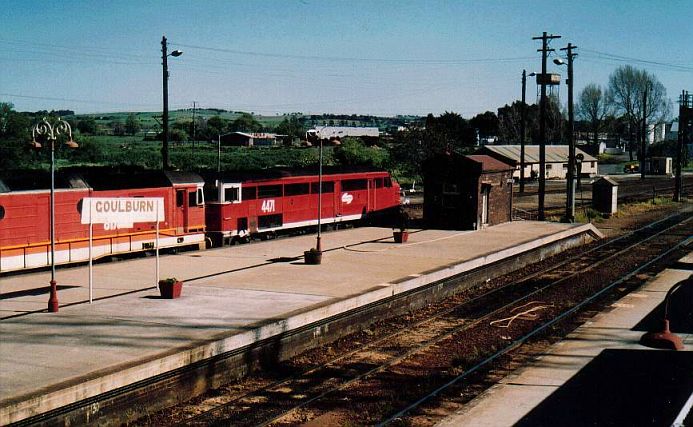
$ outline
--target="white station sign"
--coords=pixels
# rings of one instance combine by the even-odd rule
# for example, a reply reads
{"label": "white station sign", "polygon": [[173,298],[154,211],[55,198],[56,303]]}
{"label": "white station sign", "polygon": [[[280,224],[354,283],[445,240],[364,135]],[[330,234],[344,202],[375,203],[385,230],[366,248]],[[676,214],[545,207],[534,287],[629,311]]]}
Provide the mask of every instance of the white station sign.
{"label": "white station sign", "polygon": [[116,198],[84,198],[82,206],[81,219],[81,224],[104,224],[104,229],[131,228],[135,222],[163,222],[165,218],[164,200],[160,197],[154,198],[133,197],[135,198],[121,197]]}

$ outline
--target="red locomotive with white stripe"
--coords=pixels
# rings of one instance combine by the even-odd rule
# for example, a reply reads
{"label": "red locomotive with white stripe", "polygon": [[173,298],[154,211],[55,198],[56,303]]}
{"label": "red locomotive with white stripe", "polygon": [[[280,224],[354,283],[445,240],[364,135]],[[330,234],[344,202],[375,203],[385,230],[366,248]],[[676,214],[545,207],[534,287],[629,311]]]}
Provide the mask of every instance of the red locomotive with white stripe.
{"label": "red locomotive with white stripe", "polygon": [[[227,175],[215,180],[207,179],[207,199],[206,214],[207,234],[215,244],[233,243],[250,237],[271,235],[288,230],[318,225],[319,176],[316,170],[273,169],[259,173]],[[371,169],[349,169],[329,167],[323,170],[322,184],[321,223],[334,225],[352,221],[374,219],[387,216],[397,210],[400,204],[400,187],[386,171]]]}
{"label": "red locomotive with white stripe", "polygon": [[[86,197],[160,197],[164,199],[165,221],[160,224],[159,248],[196,247],[215,246],[317,225],[318,195],[318,170],[275,169],[258,172],[209,177],[206,182],[198,174],[183,172],[142,171],[125,173],[102,169],[68,169],[57,174],[55,196],[55,251],[56,265],[83,262],[88,259],[88,226],[81,223],[81,200]],[[49,197],[49,176],[44,173],[6,175],[0,178],[0,273],[50,266]],[[321,220],[323,224],[334,224],[386,216],[399,208],[399,185],[384,171],[369,169],[346,169],[325,168],[323,176]],[[132,227],[112,230],[98,224],[94,224],[93,258],[153,250],[155,243],[155,223],[135,223]]]}

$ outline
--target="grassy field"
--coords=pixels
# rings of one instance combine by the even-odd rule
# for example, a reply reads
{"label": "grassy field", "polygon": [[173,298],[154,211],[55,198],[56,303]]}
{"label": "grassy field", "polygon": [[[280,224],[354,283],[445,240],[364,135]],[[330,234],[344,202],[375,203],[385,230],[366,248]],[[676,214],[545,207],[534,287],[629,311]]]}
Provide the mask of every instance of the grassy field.
{"label": "grassy field", "polygon": [[[72,120],[79,120],[88,117],[94,118],[99,129],[102,133],[106,133],[111,130],[111,122],[118,122],[124,123],[129,115],[133,113],[127,112],[115,112],[111,113],[91,114],[79,114],[72,116],[66,116],[65,119]],[[138,112],[134,113],[139,121],[141,126],[141,133],[149,131],[160,131],[161,128],[162,114],[161,110],[156,112]],[[195,111],[195,118],[209,119],[214,116],[219,116],[228,121],[233,121],[242,114],[239,112],[232,112],[203,109],[199,109]],[[286,116],[282,115],[268,116],[254,115],[255,119],[268,129],[272,129],[278,125]],[[177,121],[191,121],[193,116],[192,108],[185,110],[177,110],[169,112],[169,118],[171,125]]]}
{"label": "grassy field", "polygon": [[[95,136],[79,138],[80,149],[70,151],[62,150],[57,153],[58,164],[126,166],[136,166],[151,169],[158,169],[162,166],[161,141],[145,141],[139,136]],[[276,166],[306,166],[318,163],[318,152],[317,148],[279,147],[264,148],[252,147],[227,147],[221,146],[221,170],[244,170],[259,169]],[[176,169],[193,171],[216,170],[219,158],[217,144],[204,142],[190,143],[191,142],[179,143],[171,142],[169,148],[171,166]],[[324,152],[324,164],[333,164],[333,149],[327,146]],[[48,158],[38,158],[37,167],[48,167]]]}

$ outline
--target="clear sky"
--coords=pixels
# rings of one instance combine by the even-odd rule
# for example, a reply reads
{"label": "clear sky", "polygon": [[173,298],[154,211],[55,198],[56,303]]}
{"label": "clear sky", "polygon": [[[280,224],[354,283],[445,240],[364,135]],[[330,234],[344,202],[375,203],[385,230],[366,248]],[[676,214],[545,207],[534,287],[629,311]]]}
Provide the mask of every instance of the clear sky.
{"label": "clear sky", "polygon": [[[269,114],[287,112],[369,114],[383,115],[458,112],[466,118],[520,99],[522,70],[540,71],[540,42],[531,39],[545,31],[563,36],[550,44],[557,50],[570,42],[578,46],[575,64],[576,95],[586,83],[607,84],[609,74],[620,65],[628,63],[655,73],[674,102],[683,88],[693,92],[693,0],[569,0],[536,1],[490,0],[461,1],[293,0],[265,1],[215,1],[67,0],[57,1],[3,0],[0,21],[0,101],[12,102],[18,111],[72,109],[79,113],[119,111],[159,111],[162,107],[161,37],[167,35],[170,50],[181,49],[184,55],[170,59],[170,108],[190,108],[195,100],[200,106]],[[536,88],[530,79],[527,92],[529,103],[535,100]],[[564,69],[550,63],[549,70],[566,74]],[[568,98],[564,84],[560,90],[561,103]]]}

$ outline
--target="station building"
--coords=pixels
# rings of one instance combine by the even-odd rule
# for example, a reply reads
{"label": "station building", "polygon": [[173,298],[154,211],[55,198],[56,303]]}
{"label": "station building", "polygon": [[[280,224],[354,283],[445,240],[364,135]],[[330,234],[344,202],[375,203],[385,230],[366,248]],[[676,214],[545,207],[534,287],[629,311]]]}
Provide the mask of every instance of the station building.
{"label": "station building", "polygon": [[487,155],[478,155],[464,156],[452,154],[443,154],[430,159],[424,166],[424,220],[429,228],[472,230],[511,221],[512,209],[512,174],[515,167]]}

